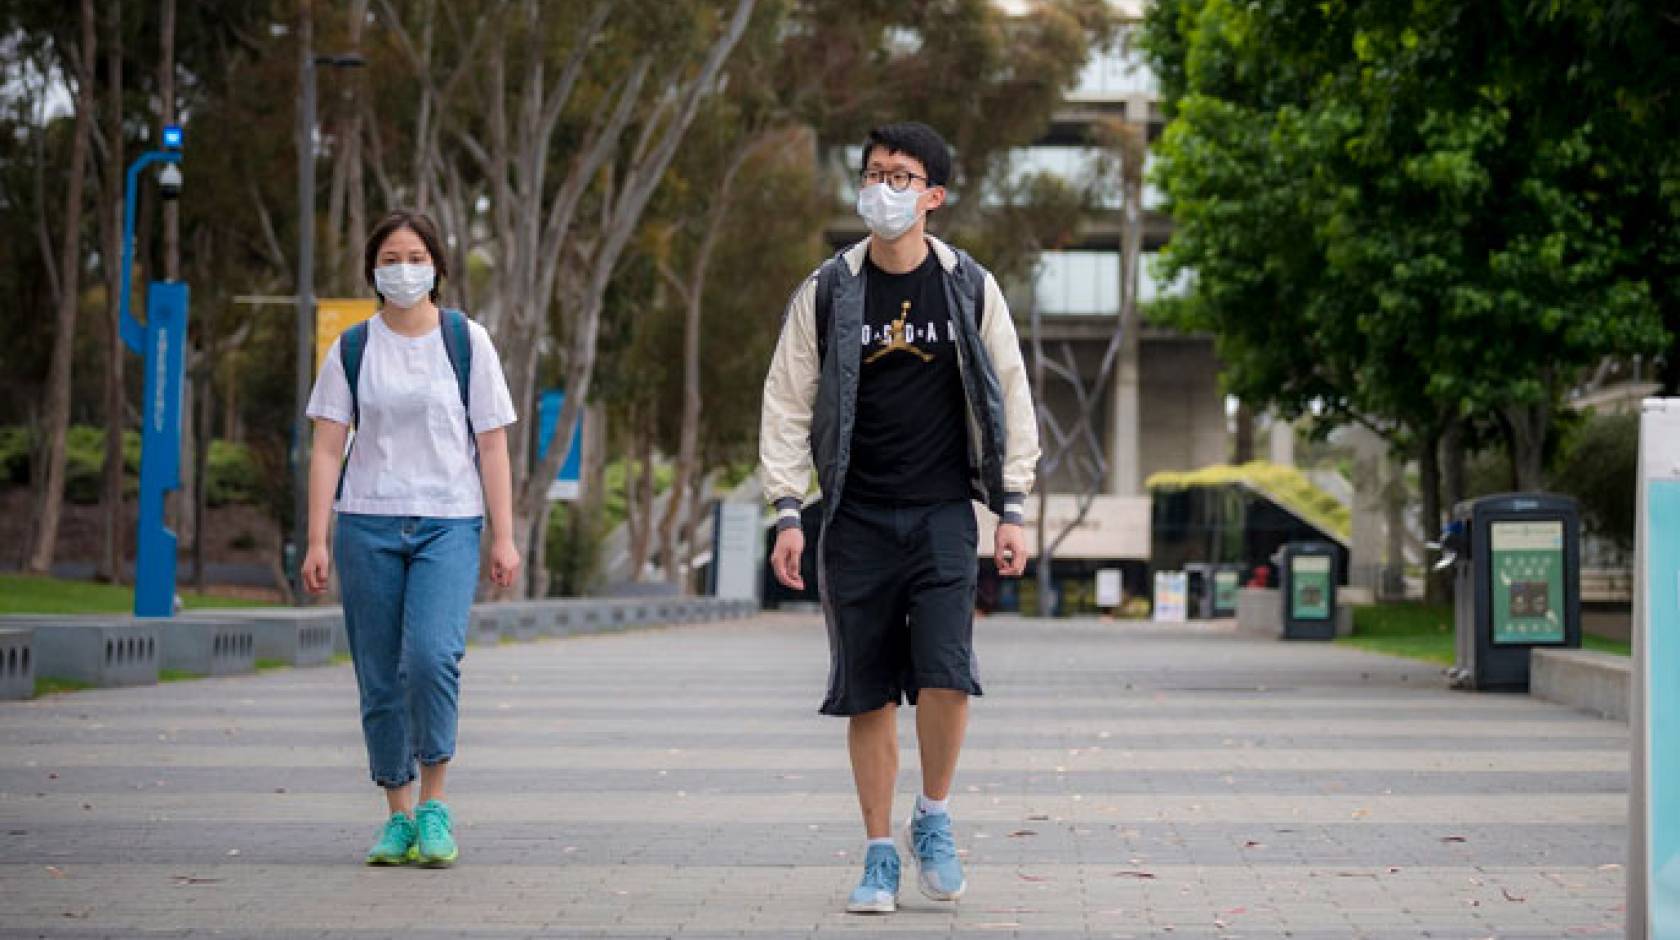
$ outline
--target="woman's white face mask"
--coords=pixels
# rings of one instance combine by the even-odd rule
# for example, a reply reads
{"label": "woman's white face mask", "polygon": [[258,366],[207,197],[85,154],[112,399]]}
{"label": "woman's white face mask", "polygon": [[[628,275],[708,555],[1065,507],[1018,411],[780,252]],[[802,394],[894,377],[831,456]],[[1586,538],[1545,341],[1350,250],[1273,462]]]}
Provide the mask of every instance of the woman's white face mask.
{"label": "woman's white face mask", "polygon": [[431,292],[436,282],[435,268],[430,264],[395,263],[377,267],[374,272],[375,287],[388,303],[398,308],[406,309],[414,306]]}
{"label": "woman's white face mask", "polygon": [[858,193],[856,211],[874,234],[889,241],[899,238],[912,228],[921,214],[916,206],[921,193],[910,187],[899,193],[883,182],[865,186]]}

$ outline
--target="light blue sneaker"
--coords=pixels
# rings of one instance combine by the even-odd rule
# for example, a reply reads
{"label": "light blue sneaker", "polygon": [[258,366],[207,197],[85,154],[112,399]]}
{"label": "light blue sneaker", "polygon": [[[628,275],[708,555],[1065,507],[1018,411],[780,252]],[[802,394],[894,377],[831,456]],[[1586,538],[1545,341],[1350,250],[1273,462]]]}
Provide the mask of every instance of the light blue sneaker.
{"label": "light blue sneaker", "polygon": [[865,869],[861,883],[850,895],[847,907],[848,913],[893,913],[896,909],[896,900],[899,889],[901,865],[898,852],[891,845],[870,845],[865,860]]}
{"label": "light blue sneaker", "polygon": [[452,819],[447,805],[434,799],[420,805],[415,813],[417,856],[420,864],[427,867],[447,867],[455,862],[459,854],[458,847],[452,835]]}
{"label": "light blue sneaker", "polygon": [[381,829],[376,842],[366,855],[366,862],[370,865],[402,865],[416,860],[418,856],[416,840],[417,830],[414,820],[404,812],[394,812]]}
{"label": "light blue sneaker", "polygon": [[948,813],[918,815],[913,808],[912,813],[903,830],[903,841],[918,870],[918,885],[924,896],[937,901],[955,900],[962,895],[967,885],[951,831],[951,820]]}

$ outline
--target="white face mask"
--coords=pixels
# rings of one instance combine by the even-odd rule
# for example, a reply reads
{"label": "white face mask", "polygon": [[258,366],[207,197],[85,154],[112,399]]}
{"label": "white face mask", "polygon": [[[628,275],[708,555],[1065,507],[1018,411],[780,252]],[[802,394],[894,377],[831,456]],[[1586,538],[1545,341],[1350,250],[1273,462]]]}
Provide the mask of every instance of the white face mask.
{"label": "white face mask", "polygon": [[921,193],[913,189],[896,192],[883,182],[863,187],[858,194],[856,210],[874,234],[889,241],[899,238],[912,228],[921,214],[916,207]]}
{"label": "white face mask", "polygon": [[431,264],[417,264],[397,263],[377,267],[374,272],[375,288],[392,306],[404,309],[412,307],[429,294],[436,282],[435,269]]}

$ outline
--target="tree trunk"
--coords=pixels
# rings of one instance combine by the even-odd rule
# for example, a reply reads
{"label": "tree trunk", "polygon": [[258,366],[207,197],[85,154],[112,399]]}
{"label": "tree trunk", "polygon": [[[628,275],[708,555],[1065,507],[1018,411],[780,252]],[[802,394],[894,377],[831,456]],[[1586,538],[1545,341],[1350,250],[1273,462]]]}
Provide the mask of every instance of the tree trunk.
{"label": "tree trunk", "polygon": [[[181,390],[180,417],[181,423],[180,488],[168,498],[181,551],[193,551],[199,527],[196,522],[199,485],[199,463],[196,452],[201,447],[194,418],[196,385],[194,361],[203,358],[201,339],[196,350],[190,344],[185,351]],[[161,0],[159,81],[160,97],[160,126],[176,121],[175,63],[176,0]],[[163,228],[163,274],[166,281],[175,281],[181,278],[180,252],[179,199],[163,199],[162,204]],[[191,344],[193,331],[188,329],[187,338]]]}
{"label": "tree trunk", "polygon": [[1232,459],[1234,464],[1240,465],[1253,461],[1255,457],[1256,418],[1253,410],[1247,403],[1239,402],[1235,418],[1235,439]]}
{"label": "tree trunk", "polygon": [[64,225],[59,264],[60,294],[46,390],[41,442],[35,476],[42,481],[28,571],[44,574],[50,571],[54,559],[63,499],[75,331],[80,297],[81,252],[80,247],[83,189],[94,103],[94,72],[96,60],[95,14],[92,0],[81,0],[81,42],[73,140],[65,202]]}
{"label": "tree trunk", "polygon": [[122,34],[122,0],[108,0],[110,39],[107,50],[109,104],[106,185],[102,210],[103,248],[107,296],[107,360],[105,372],[105,442],[101,498],[102,533],[96,577],[105,582],[121,583],[123,562],[123,474],[124,390],[123,379],[127,350],[121,338],[121,271],[125,173],[123,117]]}
{"label": "tree trunk", "polygon": [[1506,431],[1515,487],[1522,492],[1536,492],[1544,489],[1544,451],[1550,423],[1551,409],[1548,404],[1510,405],[1504,409]]}
{"label": "tree trunk", "polygon": [[[1421,522],[1426,541],[1433,541],[1442,529],[1441,498],[1441,481],[1439,455],[1441,432],[1433,427],[1420,433],[1417,458],[1419,462],[1419,477],[1421,493]],[[1425,554],[1425,601],[1435,605],[1446,601],[1445,580],[1432,569],[1439,552],[1430,548]]]}
{"label": "tree trunk", "polygon": [[[192,546],[193,580],[197,591],[201,594],[206,592],[207,578],[204,543],[204,532],[207,512],[208,466],[213,430],[213,398],[214,380],[213,365],[216,353],[215,337],[213,331],[214,324],[208,315],[202,320],[201,343],[204,364],[197,413],[198,438],[203,444],[197,448],[195,475],[201,484],[196,490],[193,516],[194,529]],[[193,416],[183,415],[183,419],[190,421]]]}
{"label": "tree trunk", "polygon": [[[637,470],[635,476],[626,475],[627,505],[636,505],[637,512],[626,520],[630,528],[630,557],[633,581],[641,581],[652,546],[654,504],[656,496],[655,469],[653,458],[651,416],[639,408],[633,417],[632,448],[629,456]],[[632,487],[635,493],[633,504],[629,497]]]}
{"label": "tree trunk", "polygon": [[1445,490],[1444,513],[1449,513],[1467,497],[1467,453],[1465,445],[1466,428],[1463,419],[1455,419],[1448,424],[1442,439],[1443,478]]}

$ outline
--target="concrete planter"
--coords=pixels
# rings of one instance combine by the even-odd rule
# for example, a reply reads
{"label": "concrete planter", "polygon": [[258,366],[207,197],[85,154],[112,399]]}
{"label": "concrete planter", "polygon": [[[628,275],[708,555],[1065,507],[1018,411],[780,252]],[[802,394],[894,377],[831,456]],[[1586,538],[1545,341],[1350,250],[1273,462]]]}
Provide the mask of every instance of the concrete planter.
{"label": "concrete planter", "polygon": [[161,654],[161,668],[208,676],[236,675],[255,672],[256,646],[255,635],[248,622],[231,619],[218,621],[195,619],[157,620]]}
{"label": "concrete planter", "polygon": [[28,628],[0,629],[0,699],[26,699],[33,696],[35,684],[35,659],[33,647],[33,629]]}
{"label": "concrete planter", "polygon": [[148,685],[157,683],[161,663],[162,643],[158,621],[136,620],[84,621],[78,619],[41,622],[33,630],[36,675],[86,683],[98,687]]}

